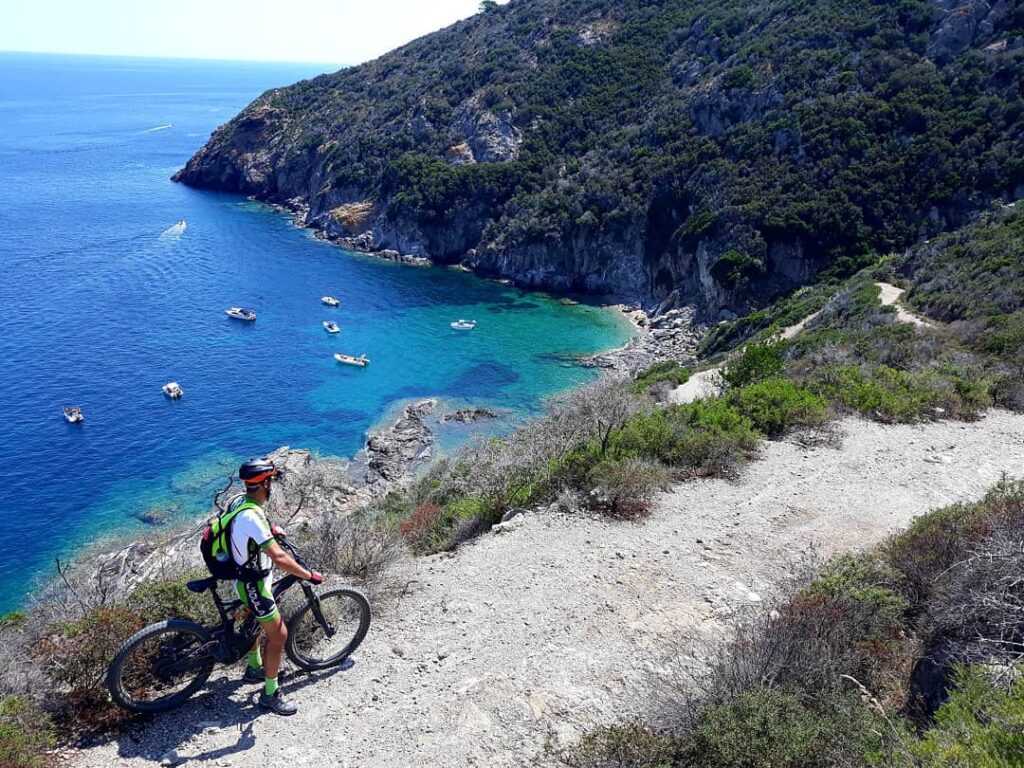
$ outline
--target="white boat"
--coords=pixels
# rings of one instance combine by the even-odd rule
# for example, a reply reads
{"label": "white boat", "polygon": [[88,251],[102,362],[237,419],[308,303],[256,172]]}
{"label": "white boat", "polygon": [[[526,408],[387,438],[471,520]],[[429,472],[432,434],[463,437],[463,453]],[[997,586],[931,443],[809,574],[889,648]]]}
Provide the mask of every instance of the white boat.
{"label": "white boat", "polygon": [[332,296],[324,296],[321,298],[321,302],[326,305],[334,307],[338,307],[340,305],[340,301],[336,298]]}
{"label": "white boat", "polygon": [[180,219],[175,226],[183,230],[185,229],[187,225],[185,219]]}
{"label": "white boat", "polygon": [[450,327],[456,330],[474,330],[478,322],[474,320],[468,321],[461,318],[457,321],[450,323]]}
{"label": "white boat", "polygon": [[340,327],[336,323],[329,321],[324,321],[322,324],[324,329],[329,333],[334,334],[340,332]]}
{"label": "white boat", "polygon": [[340,363],[361,367],[365,367],[370,361],[364,354],[359,357],[354,357],[340,353],[335,353],[334,358]]}
{"label": "white boat", "polygon": [[237,319],[245,321],[255,321],[257,318],[257,314],[253,309],[240,307],[232,307],[224,311],[228,316]]}
{"label": "white boat", "polygon": [[64,406],[62,409],[64,418],[71,424],[84,422],[84,415],[81,408],[78,406]]}
{"label": "white boat", "polygon": [[176,382],[169,382],[162,386],[163,392],[172,399],[178,399],[182,397],[184,393],[180,385]]}

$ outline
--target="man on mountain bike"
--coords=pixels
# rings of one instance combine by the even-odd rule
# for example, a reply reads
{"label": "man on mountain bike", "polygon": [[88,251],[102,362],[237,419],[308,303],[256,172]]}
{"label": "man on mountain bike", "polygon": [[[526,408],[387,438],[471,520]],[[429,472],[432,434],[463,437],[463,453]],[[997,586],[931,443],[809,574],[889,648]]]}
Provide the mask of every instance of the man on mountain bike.
{"label": "man on mountain bike", "polygon": [[265,657],[261,658],[260,639],[256,641],[249,653],[247,667],[243,679],[249,682],[264,681],[264,689],[259,698],[259,705],[281,715],[291,715],[297,713],[297,707],[283,696],[278,686],[278,675],[282,653],[287,637],[287,631],[271,591],[270,578],[273,566],[315,584],[323,583],[322,574],[302,568],[278,543],[276,537],[285,535],[282,530],[269,524],[263,509],[270,497],[273,482],[279,471],[268,457],[247,460],[239,469],[239,476],[245,485],[246,493],[231,506],[238,511],[231,525],[231,551],[234,562],[245,577],[236,581],[236,588],[242,602],[253,612],[266,638]]}

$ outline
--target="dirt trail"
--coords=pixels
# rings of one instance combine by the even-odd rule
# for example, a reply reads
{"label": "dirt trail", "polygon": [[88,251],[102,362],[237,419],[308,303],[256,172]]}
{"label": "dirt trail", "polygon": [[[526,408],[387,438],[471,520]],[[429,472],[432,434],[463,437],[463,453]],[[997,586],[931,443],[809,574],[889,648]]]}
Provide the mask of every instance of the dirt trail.
{"label": "dirt trail", "polygon": [[217,766],[354,766],[398,768],[405,766],[518,766],[529,764],[549,736],[570,740],[596,725],[612,722],[644,706],[643,680],[663,650],[665,637],[681,628],[714,628],[737,602],[757,600],[770,589],[782,561],[813,541],[828,553],[870,546],[917,515],[941,504],[977,497],[1003,474],[1024,475],[1024,416],[995,411],[979,422],[897,427],[847,419],[844,449],[807,449],[791,443],[770,443],[737,483],[709,480],[684,483],[660,497],[655,513],[644,524],[616,523],[546,512],[524,514],[452,555],[421,558],[403,565],[410,592],[376,620],[352,670],[287,682],[284,688],[302,709],[292,719],[260,714],[252,703],[257,687],[239,685],[240,667],[215,675],[208,689],[183,707],[118,740],[67,756],[81,768],[116,765],[152,766],[154,761]]}
{"label": "dirt trail", "polygon": [[921,318],[907,310],[901,303],[897,303],[899,299],[905,292],[905,290],[893,285],[882,282],[875,283],[881,290],[880,299],[882,306],[895,306],[897,314],[897,321],[924,327],[933,327],[932,323]]}
{"label": "dirt trail", "polygon": [[[723,386],[721,375],[723,366],[719,365],[710,369],[693,374],[687,382],[673,389],[668,396],[669,402],[676,404],[683,404],[717,396],[721,393]],[[786,340],[792,339],[820,314],[820,310],[804,318],[797,323],[787,327],[779,334],[779,338]]]}

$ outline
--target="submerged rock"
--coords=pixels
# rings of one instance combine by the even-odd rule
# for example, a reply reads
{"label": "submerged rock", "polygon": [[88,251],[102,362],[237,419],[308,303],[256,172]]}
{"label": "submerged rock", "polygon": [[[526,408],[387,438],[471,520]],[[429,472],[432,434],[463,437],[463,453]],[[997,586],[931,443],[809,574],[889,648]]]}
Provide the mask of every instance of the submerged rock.
{"label": "submerged rock", "polygon": [[497,418],[500,415],[496,411],[486,408],[469,408],[447,413],[441,415],[439,421],[442,423],[456,422],[463,423],[472,423],[477,421]]}

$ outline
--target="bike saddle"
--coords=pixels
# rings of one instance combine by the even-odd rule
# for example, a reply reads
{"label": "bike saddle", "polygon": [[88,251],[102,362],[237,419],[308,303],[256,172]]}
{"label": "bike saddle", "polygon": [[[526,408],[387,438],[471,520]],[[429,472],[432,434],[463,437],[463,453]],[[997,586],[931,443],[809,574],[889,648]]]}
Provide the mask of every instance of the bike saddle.
{"label": "bike saddle", "polygon": [[209,589],[215,589],[217,583],[217,579],[213,577],[188,582],[186,585],[189,590],[195,593],[201,593]]}

